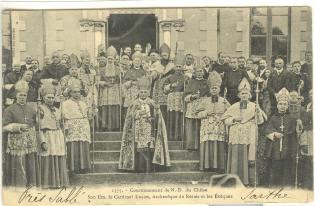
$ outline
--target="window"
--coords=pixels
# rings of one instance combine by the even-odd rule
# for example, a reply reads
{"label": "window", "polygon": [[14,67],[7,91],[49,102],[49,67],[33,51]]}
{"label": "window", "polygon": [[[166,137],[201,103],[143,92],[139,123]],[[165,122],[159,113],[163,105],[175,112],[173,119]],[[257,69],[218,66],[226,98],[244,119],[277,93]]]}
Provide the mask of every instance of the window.
{"label": "window", "polygon": [[286,7],[281,7],[265,8],[256,7],[251,9],[251,22],[250,49],[250,54],[251,58],[259,58],[261,57],[266,58],[269,63],[269,66],[274,66],[274,60],[278,57],[282,58],[286,64],[289,60],[290,26],[290,8]]}
{"label": "window", "polygon": [[12,58],[11,47],[12,49],[11,42],[11,28],[10,12],[3,12],[2,17],[2,64],[6,64],[7,69],[11,69],[12,65]]}

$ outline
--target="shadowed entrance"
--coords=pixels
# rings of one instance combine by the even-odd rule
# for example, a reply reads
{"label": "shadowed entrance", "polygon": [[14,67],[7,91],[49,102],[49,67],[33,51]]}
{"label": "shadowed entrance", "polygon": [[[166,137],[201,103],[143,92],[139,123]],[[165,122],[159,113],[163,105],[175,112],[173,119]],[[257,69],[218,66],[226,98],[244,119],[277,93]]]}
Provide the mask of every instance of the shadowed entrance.
{"label": "shadowed entrance", "polygon": [[154,14],[111,14],[108,20],[108,46],[114,46],[119,53],[121,47],[122,48],[128,46],[132,48],[132,53],[134,48],[135,44],[139,43],[142,47],[142,52],[145,52],[145,47],[149,42],[152,48],[156,48],[156,19]]}

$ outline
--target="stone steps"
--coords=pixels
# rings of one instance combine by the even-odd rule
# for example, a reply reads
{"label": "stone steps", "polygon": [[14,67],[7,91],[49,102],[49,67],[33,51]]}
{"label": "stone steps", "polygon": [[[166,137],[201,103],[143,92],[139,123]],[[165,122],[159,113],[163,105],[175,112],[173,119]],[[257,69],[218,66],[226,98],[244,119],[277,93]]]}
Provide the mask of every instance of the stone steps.
{"label": "stone steps", "polygon": [[[168,141],[171,162],[171,166],[167,168],[165,172],[159,172],[146,174],[144,173],[138,173],[118,170],[118,163],[120,154],[121,144],[122,132],[95,132],[94,153],[94,173],[82,174],[77,174],[70,178],[73,185],[111,184],[146,183],[154,182],[177,183],[189,183],[193,182],[204,183],[208,183],[211,175],[216,174],[214,173],[199,171],[199,151],[192,151],[182,150],[183,141]],[[91,162],[93,155],[93,142],[90,146],[91,150]]]}
{"label": "stone steps", "polygon": [[[173,160],[197,160],[199,159],[199,155],[198,151],[177,150],[170,150],[170,159]],[[94,154],[95,161],[119,161],[120,151],[118,150],[114,151],[95,151]],[[92,155],[93,153],[91,150],[91,158],[92,160]]]}
{"label": "stone steps", "polygon": [[191,184],[192,182],[201,184],[205,184],[209,183],[210,177],[218,173],[197,171],[195,172],[160,172],[145,174],[147,173],[124,173],[120,172],[114,173],[101,173],[79,174],[75,175],[72,179],[73,184],[78,186],[83,185],[94,185],[101,184],[105,185],[114,184],[117,186],[117,184],[122,184],[139,183],[143,184],[150,183],[159,183],[163,182],[170,183],[182,183]]}
{"label": "stone steps", "polygon": [[[198,171],[199,167],[199,160],[171,160],[171,166],[166,170],[169,172],[181,172]],[[94,168],[94,173],[112,173],[119,172],[118,167],[118,161],[95,161]]]}

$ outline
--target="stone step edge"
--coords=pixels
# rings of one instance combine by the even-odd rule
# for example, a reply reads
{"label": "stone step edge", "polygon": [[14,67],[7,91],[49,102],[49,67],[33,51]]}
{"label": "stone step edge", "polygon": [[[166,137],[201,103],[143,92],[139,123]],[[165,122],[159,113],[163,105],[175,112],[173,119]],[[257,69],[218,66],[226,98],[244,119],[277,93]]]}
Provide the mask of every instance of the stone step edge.
{"label": "stone step edge", "polygon": [[74,175],[87,176],[92,175],[96,176],[103,175],[143,175],[166,174],[198,174],[217,174],[216,172],[212,172],[196,171],[185,171],[181,172],[158,172],[146,174],[147,173],[131,173],[123,172],[112,173],[114,172],[108,173],[94,173],[80,174],[76,174]]}
{"label": "stone step edge", "polygon": [[[174,163],[199,163],[199,160],[172,160],[169,162]],[[118,161],[96,161],[93,163],[98,164],[117,164],[120,162]],[[92,162],[91,163],[92,165]]]}
{"label": "stone step edge", "polygon": [[[103,153],[118,152],[120,152],[120,150],[113,150],[109,151],[105,150],[96,150],[93,152]],[[194,151],[182,150],[170,150],[170,152],[187,152],[188,153],[192,152],[196,152],[198,151]],[[90,149],[90,153],[93,153],[92,149],[91,151]]]}

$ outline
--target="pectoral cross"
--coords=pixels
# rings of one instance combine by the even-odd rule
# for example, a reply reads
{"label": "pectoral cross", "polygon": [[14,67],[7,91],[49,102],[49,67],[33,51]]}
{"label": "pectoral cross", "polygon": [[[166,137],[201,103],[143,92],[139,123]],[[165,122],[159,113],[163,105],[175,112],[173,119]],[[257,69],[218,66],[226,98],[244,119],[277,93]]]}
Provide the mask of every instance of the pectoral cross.
{"label": "pectoral cross", "polygon": [[26,116],[22,119],[27,123],[28,118]]}
{"label": "pectoral cross", "polygon": [[281,126],[280,127],[282,133],[284,128],[283,121],[283,117],[281,117]]}
{"label": "pectoral cross", "polygon": [[200,92],[198,88],[197,94],[200,95]]}

